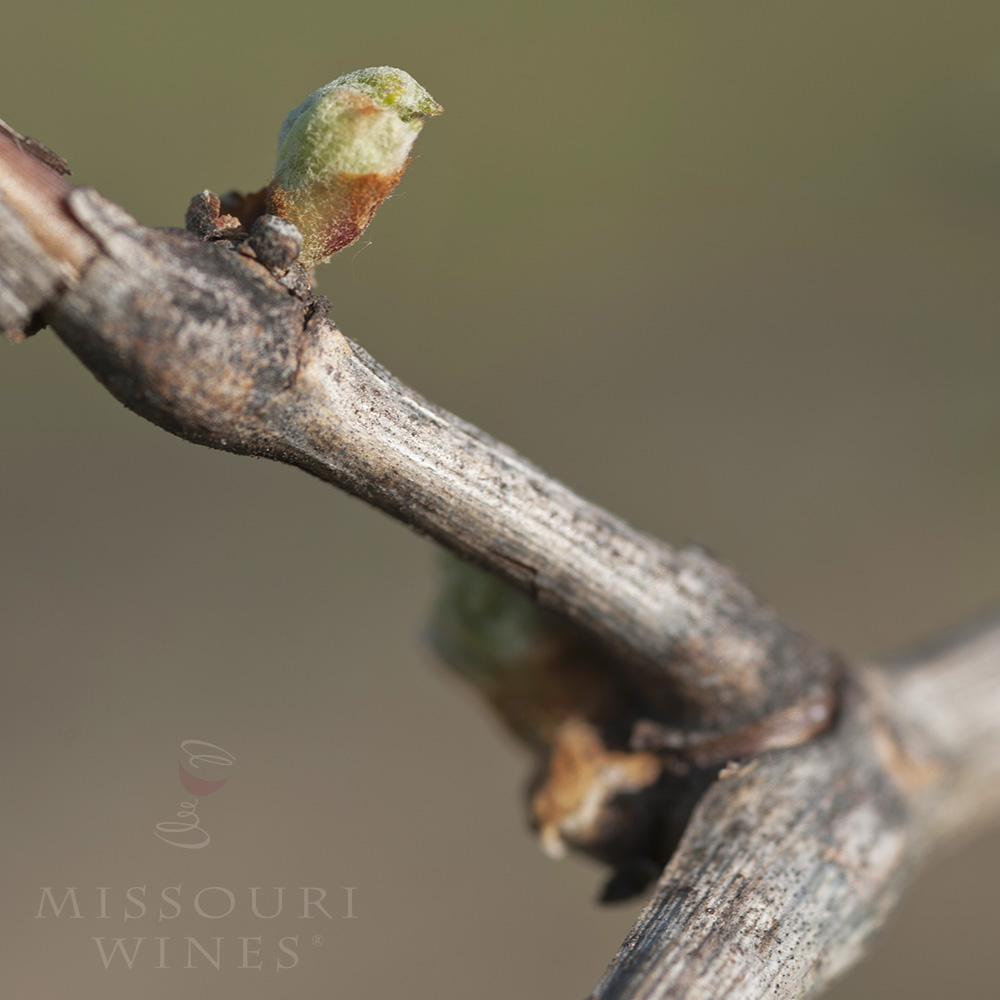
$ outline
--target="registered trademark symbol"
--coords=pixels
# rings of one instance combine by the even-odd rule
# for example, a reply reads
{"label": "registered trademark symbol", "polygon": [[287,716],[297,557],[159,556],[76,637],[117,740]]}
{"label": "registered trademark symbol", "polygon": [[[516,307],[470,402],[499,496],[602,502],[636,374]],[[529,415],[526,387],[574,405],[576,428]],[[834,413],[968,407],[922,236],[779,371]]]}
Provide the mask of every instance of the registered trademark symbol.
{"label": "registered trademark symbol", "polygon": [[320,934],[314,934],[311,940],[314,946],[321,946],[324,942],[324,937]]}

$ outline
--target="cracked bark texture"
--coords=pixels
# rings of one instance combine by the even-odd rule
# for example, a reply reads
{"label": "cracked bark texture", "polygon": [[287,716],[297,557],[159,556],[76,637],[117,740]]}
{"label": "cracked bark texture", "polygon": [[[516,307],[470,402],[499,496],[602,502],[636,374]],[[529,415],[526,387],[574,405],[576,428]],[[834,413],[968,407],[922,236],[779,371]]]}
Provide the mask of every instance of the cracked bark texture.
{"label": "cracked bark texture", "polygon": [[780,620],[735,574],[699,549],[672,549],[583,500],[512,451],[399,383],[330,322],[300,271],[234,237],[203,240],[183,231],[147,229],[92,190],[76,188],[0,134],[0,330],[16,341],[47,322],[107,388],[127,406],[166,429],[199,444],[288,462],[352,492],[518,587],[596,640],[622,664],[648,715],[635,737],[645,747],[689,755],[698,765],[735,757],[696,808],[680,846],[594,997],[795,997],[813,994],[857,959],[897,898],[911,867],[922,855],[996,819],[1000,762],[1000,628],[994,626],[888,670],[845,668],[832,653]]}
{"label": "cracked bark texture", "polygon": [[597,999],[806,997],[816,994],[864,955],[867,946],[892,909],[916,865],[930,853],[948,850],[1000,818],[1000,622],[961,632],[901,663],[858,671],[848,683],[839,718],[829,731],[804,747],[766,753],[747,762],[725,768],[698,805],[682,841],[638,921],[591,998]]}
{"label": "cracked bark texture", "polygon": [[[0,312],[0,328],[15,329],[41,316],[119,400],[149,420],[193,442],[295,464],[378,506],[513,584],[593,636],[625,664],[670,743],[707,743],[774,717],[780,740],[788,741],[788,710],[801,702],[826,704],[840,666],[830,651],[781,621],[734,573],[699,549],[675,550],[585,501],[505,446],[427,401],[392,377],[327,319],[322,303],[287,277],[284,285],[255,259],[236,252],[227,241],[204,242],[184,232],[147,229],[92,190],[74,187],[52,174],[31,206],[7,198],[7,188],[27,187],[42,167],[8,143],[3,172],[3,218],[13,232],[31,225],[10,257],[9,315]],[[73,220],[88,250],[66,259],[42,241],[48,218]],[[22,295],[14,283],[36,266],[64,269],[32,295]],[[807,731],[822,727],[807,711]]]}

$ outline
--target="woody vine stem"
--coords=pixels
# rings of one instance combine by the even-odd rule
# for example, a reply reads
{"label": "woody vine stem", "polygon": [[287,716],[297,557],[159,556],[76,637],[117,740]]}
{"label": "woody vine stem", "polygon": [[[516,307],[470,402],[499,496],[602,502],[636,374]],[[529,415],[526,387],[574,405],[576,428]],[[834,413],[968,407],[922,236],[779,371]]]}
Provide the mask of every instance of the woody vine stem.
{"label": "woody vine stem", "polygon": [[[583,500],[511,450],[402,385],[331,323],[323,300],[313,296],[306,269],[359,232],[401,171],[422,118],[441,110],[423,91],[405,91],[361,70],[349,88],[324,88],[293,112],[281,135],[286,164],[266,191],[224,201],[206,192],[192,202],[188,232],[148,229],[91,189],[75,187],[58,173],[58,158],[9,129],[0,129],[0,329],[15,342],[47,324],[118,399],[157,425],[196,443],[294,464],[387,511],[518,590],[544,611],[543,642],[529,667],[558,672],[560,689],[530,738],[551,761],[590,761],[587,779],[603,795],[593,816],[574,807],[534,816],[558,845],[583,848],[620,867],[633,854],[662,865],[668,857],[646,842],[681,797],[686,825],[642,915],[593,996],[602,998],[807,996],[855,962],[897,899],[915,861],[1000,817],[1000,624],[984,626],[891,668],[851,665],[785,623],[730,570],[700,550],[671,548]],[[316,109],[376,140],[389,165],[359,156],[314,170],[309,144],[322,145],[307,123]],[[580,727],[597,741],[598,760],[579,751]],[[511,700],[492,687],[488,694],[502,712]],[[305,138],[289,153],[289,137],[298,127]],[[599,710],[577,689],[599,692]]]}

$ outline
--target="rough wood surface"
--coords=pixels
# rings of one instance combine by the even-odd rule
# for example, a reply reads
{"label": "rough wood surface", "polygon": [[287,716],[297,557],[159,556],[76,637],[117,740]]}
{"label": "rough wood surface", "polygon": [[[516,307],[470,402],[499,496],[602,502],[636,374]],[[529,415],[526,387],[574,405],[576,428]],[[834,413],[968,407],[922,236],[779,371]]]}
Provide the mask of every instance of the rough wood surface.
{"label": "rough wood surface", "polygon": [[907,772],[916,816],[915,830],[923,851],[955,848],[969,837],[993,825],[1000,816],[1000,618],[948,634],[931,646],[886,665],[884,700],[907,761],[916,765]]}
{"label": "rough wood surface", "polygon": [[[49,297],[41,312],[57,333],[118,399],[156,424],[198,443],[293,463],[373,503],[523,589],[601,641],[626,663],[664,729],[665,742],[704,742],[756,725],[773,716],[782,741],[797,738],[787,728],[788,708],[805,700],[804,734],[822,727],[839,666],[831,652],[781,621],[733,572],[698,549],[675,550],[585,501],[512,451],[399,383],[328,321],[322,304],[287,275],[278,277],[229,241],[204,242],[184,232],[149,230],[92,191],[58,180],[61,188],[46,187],[31,206],[7,204],[0,233],[28,225],[39,231],[50,217],[68,213],[98,252]],[[8,298],[18,299],[21,275],[48,265],[49,252],[25,247],[0,279]],[[9,142],[3,155],[10,161],[24,155]]]}
{"label": "rough wood surface", "polygon": [[173,433],[206,445],[293,463],[362,497],[516,585],[596,638],[624,664],[651,709],[641,740],[648,748],[687,752],[695,764],[738,756],[705,795],[639,921],[593,996],[603,998],[801,997],[813,994],[856,959],[893,905],[911,865],[921,856],[995,820],[1000,810],[1000,626],[988,628],[884,670],[847,668],[821,646],[780,621],[735,574],[700,550],[677,550],[645,535],[583,500],[509,449],[400,384],[332,325],[301,272],[284,259],[285,234],[275,228],[255,252],[253,235],[198,229],[204,239],[176,230],[149,230],[94,192],[72,186],[0,134],[0,327],[16,340],[45,321],[124,404]]}
{"label": "rough wood surface", "polygon": [[0,156],[0,196],[4,221],[0,237],[0,333],[17,342],[37,328],[37,313],[77,276],[97,248],[65,210],[62,199],[71,186],[35,156],[20,152],[22,136],[0,123],[0,149],[12,155]]}
{"label": "rough wood surface", "polygon": [[840,717],[832,729],[807,746],[767,754],[725,770],[698,805],[682,841],[635,926],[593,995],[591,1000],[714,1000],[720,998],[804,997],[814,995],[857,961],[893,906],[915,864],[930,851],[945,850],[1000,817],[1000,622],[951,638],[946,644],[887,670],[871,668],[849,682]]}

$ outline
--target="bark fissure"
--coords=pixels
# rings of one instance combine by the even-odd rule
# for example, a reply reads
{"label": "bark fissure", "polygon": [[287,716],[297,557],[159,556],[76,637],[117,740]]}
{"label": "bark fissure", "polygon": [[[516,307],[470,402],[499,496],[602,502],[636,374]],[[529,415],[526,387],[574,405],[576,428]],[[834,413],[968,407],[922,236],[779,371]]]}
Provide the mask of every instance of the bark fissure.
{"label": "bark fissure", "polygon": [[254,252],[254,236],[210,231],[219,201],[206,193],[191,209],[201,238],[180,231],[147,229],[92,190],[74,187],[0,130],[0,330],[16,341],[33,332],[42,317],[116,398],[157,425],[199,444],[294,464],[361,497],[515,586],[597,642],[623,669],[643,714],[631,745],[696,768],[723,770],[695,807],[681,843],[593,998],[801,997],[813,994],[858,958],[896,900],[915,861],[998,818],[1000,804],[1000,625],[993,625],[888,669],[853,667],[781,620],[735,573],[700,549],[673,549],[587,502],[510,449],[403,385],[334,326],[275,231]]}

